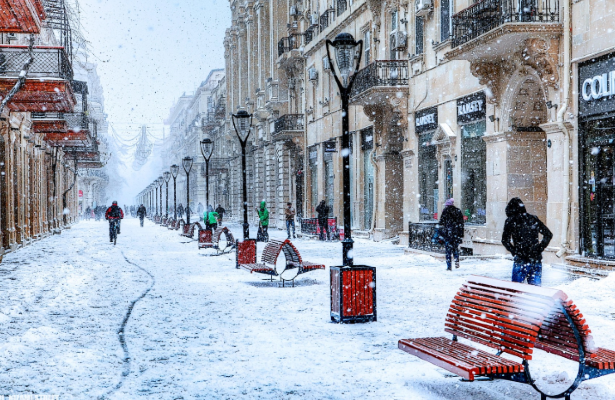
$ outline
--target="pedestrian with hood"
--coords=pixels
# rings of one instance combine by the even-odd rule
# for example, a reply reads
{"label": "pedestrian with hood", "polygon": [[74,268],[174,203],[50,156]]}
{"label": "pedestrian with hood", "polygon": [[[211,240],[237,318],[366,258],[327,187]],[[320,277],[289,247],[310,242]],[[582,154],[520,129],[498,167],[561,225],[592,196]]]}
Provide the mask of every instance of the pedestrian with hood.
{"label": "pedestrian with hood", "polygon": [[216,209],[215,210],[218,214],[218,220],[220,224],[222,223],[224,214],[227,211],[220,205],[222,204],[218,204]]}
{"label": "pedestrian with hood", "polygon": [[328,220],[330,209],[326,204],[325,200],[321,200],[320,204],[316,208],[318,222],[320,229],[320,240],[324,241],[329,239],[329,233]]}
{"label": "pedestrian with hood", "polygon": [[260,208],[256,209],[258,213],[259,219],[259,232],[262,236],[262,241],[268,242],[269,238],[268,234],[269,216],[269,212],[266,207],[266,203],[263,199],[260,204]]}
{"label": "pedestrian with hood", "polygon": [[[553,236],[550,230],[534,215],[528,213],[521,199],[517,197],[510,200],[505,210],[507,217],[504,227],[502,238],[502,243],[507,250],[513,255],[514,261],[512,275],[512,281],[522,283],[527,279],[527,283],[532,285],[541,286],[542,270],[542,253],[549,244]],[[539,234],[543,236],[539,242]]]}
{"label": "pedestrian with hood", "polygon": [[203,217],[206,225],[206,230],[210,230],[214,231],[217,229],[218,221],[218,214],[215,210],[214,212],[213,206],[209,205],[208,205]]}
{"label": "pedestrian with hood", "polygon": [[146,209],[144,205],[142,203],[137,210],[137,215],[140,221],[140,226],[143,227],[144,219],[147,213],[146,214]]}
{"label": "pedestrian with hood", "polygon": [[287,202],[287,206],[285,210],[285,214],[287,233],[287,239],[291,238],[290,232],[290,228],[292,225],[293,236],[291,237],[296,238],[295,227],[295,214],[296,214],[295,210],[292,206],[292,202]]}
{"label": "pedestrian with hood", "polygon": [[439,234],[444,240],[446,255],[447,270],[452,271],[452,259],[454,256],[455,264],[455,268],[459,268],[459,245],[461,244],[464,234],[464,218],[461,210],[454,205],[454,199],[450,198],[445,203],[445,207],[442,213],[439,223]]}

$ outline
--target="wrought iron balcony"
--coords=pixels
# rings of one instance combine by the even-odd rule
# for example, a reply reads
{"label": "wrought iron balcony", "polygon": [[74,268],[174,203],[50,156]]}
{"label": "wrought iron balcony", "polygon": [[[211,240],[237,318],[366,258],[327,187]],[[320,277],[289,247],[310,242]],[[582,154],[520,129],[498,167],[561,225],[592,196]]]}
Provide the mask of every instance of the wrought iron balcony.
{"label": "wrought iron balcony", "polygon": [[302,34],[291,34],[290,36],[282,38],[278,43],[278,56],[282,56],[284,53],[289,52],[300,48],[302,43]]}
{"label": "wrought iron balcony", "polygon": [[348,3],[347,0],[337,0],[337,16],[341,15],[342,13],[346,11],[348,7]]}
{"label": "wrought iron balcony", "polygon": [[273,135],[276,136],[292,133],[303,132],[304,128],[304,114],[287,114],[278,118],[274,123],[274,130]]}
{"label": "wrought iron balcony", "polygon": [[[29,70],[28,78],[51,78],[68,80],[72,80],[73,72],[70,62],[63,48],[59,47],[36,46],[33,50],[33,54],[34,60]],[[24,66],[29,59],[29,51],[27,46],[0,45],[0,78],[18,78]]]}
{"label": "wrought iron balcony", "polygon": [[392,87],[407,86],[409,81],[409,75],[408,62],[404,60],[376,60],[358,72],[351,93],[351,97],[356,97],[373,88],[384,87]]}
{"label": "wrought iron balcony", "polygon": [[452,48],[460,46],[496,28],[508,23],[520,23],[537,24],[560,23],[559,9],[560,5],[559,0],[481,0],[456,14],[452,18],[453,27]]}
{"label": "wrought iron balcony", "polygon": [[325,11],[320,17],[320,28],[321,32],[325,30],[328,26],[332,25],[335,20],[335,18],[336,12],[334,8],[330,8]]}
{"label": "wrought iron balcony", "polygon": [[90,121],[86,113],[82,112],[78,112],[76,113],[64,113],[64,118],[67,124],[68,130],[76,132],[90,132]]}

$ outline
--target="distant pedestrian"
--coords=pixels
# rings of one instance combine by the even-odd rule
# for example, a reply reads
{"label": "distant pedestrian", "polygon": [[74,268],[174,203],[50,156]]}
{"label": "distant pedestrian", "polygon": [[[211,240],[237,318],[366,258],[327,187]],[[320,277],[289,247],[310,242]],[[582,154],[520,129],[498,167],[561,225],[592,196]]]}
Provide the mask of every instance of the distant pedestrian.
{"label": "distant pedestrian", "polygon": [[224,215],[226,211],[221,205],[222,204],[218,204],[216,209],[215,210],[218,214],[218,220],[220,224],[222,223]]}
{"label": "distant pedestrian", "polygon": [[[269,218],[269,212],[266,207],[266,203],[263,199],[260,204],[260,208],[256,208],[259,218],[259,232],[262,236],[260,239],[263,241],[268,242],[269,238],[268,234]],[[257,240],[259,239],[257,236]]]}
{"label": "distant pedestrian", "polygon": [[454,199],[451,198],[447,200],[439,222],[439,232],[444,241],[446,254],[447,270],[452,271],[452,258],[454,257],[455,263],[455,267],[459,269],[459,245],[461,244],[464,234],[464,218],[461,210],[454,205]]}
{"label": "distant pedestrian", "polygon": [[199,215],[204,211],[204,207],[202,203],[199,202],[197,208],[197,214]]}
{"label": "distant pedestrian", "polygon": [[[542,253],[549,244],[553,236],[550,230],[534,215],[528,213],[521,199],[515,197],[509,201],[505,211],[507,216],[504,227],[502,238],[502,243],[507,250],[513,255],[514,261],[512,275],[512,281],[523,283],[527,278],[527,283],[532,285],[541,286],[542,270]],[[542,239],[540,242],[538,234],[542,234]]]}
{"label": "distant pedestrian", "polygon": [[180,219],[183,217],[184,209],[182,204],[180,203],[177,208],[177,213]]}
{"label": "distant pedestrian", "polygon": [[286,226],[287,230],[287,239],[291,239],[290,228],[292,225],[293,238],[296,238],[295,225],[295,214],[296,214],[295,210],[292,206],[292,202],[288,202],[286,207],[285,210]]}
{"label": "distant pedestrian", "polygon": [[142,203],[137,210],[137,215],[140,220],[140,226],[143,227],[144,221],[145,216],[147,215],[146,210],[146,209]]}
{"label": "distant pedestrian", "polygon": [[329,234],[328,219],[330,211],[330,207],[326,204],[325,200],[321,200],[320,204],[316,208],[318,223],[320,227],[320,240],[324,241],[329,239]]}

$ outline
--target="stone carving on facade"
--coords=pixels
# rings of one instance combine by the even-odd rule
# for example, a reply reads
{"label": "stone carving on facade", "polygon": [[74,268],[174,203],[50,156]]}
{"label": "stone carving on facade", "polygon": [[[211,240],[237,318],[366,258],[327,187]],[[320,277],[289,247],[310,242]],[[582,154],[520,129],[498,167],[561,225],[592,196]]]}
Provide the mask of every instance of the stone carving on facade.
{"label": "stone carving on facade", "polygon": [[520,56],[523,64],[532,67],[538,74],[545,85],[550,86],[554,88],[558,88],[559,77],[557,69],[557,55],[552,54],[549,50],[552,46],[544,39],[532,38],[526,40],[525,45]]}

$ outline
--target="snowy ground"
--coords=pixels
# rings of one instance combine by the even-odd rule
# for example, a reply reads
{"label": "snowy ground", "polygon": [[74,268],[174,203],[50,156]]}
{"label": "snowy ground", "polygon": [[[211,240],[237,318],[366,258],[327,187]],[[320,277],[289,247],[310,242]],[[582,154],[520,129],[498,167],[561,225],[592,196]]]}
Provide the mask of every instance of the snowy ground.
{"label": "snowy ground", "polygon": [[[265,277],[234,268],[234,256],[207,257],[211,250],[198,250],[196,243],[146,221],[146,228],[140,228],[136,219],[125,219],[116,247],[109,243],[106,223],[83,222],[62,233],[6,256],[0,268],[0,395],[33,393],[60,395],[60,399],[126,399],[285,398],[334,399],[539,399],[539,395],[528,386],[507,382],[463,383],[449,373],[396,349],[398,338],[445,336],[442,325],[450,300],[468,275],[477,274],[509,280],[510,260],[464,261],[460,270],[446,273],[444,264],[426,256],[405,256],[400,246],[356,240],[355,263],[378,266],[378,323],[343,325],[330,323],[328,272],[320,270],[301,277],[296,288],[282,288],[261,279]],[[615,349],[615,313],[612,309],[615,275],[598,282],[584,278],[572,281],[558,271],[545,266],[544,285],[561,287],[584,313],[598,346]],[[341,260],[341,244],[298,239],[294,242],[306,260],[337,266]],[[615,398],[615,375],[583,383],[571,398],[605,400]],[[559,380],[574,374],[574,367],[557,359],[551,369],[536,375],[541,386],[555,390]],[[118,333],[125,320],[125,347],[120,342]],[[540,368],[548,357],[537,353],[535,365]],[[271,237],[285,238],[283,231],[271,231]],[[237,237],[241,231],[239,225],[229,225]]]}

